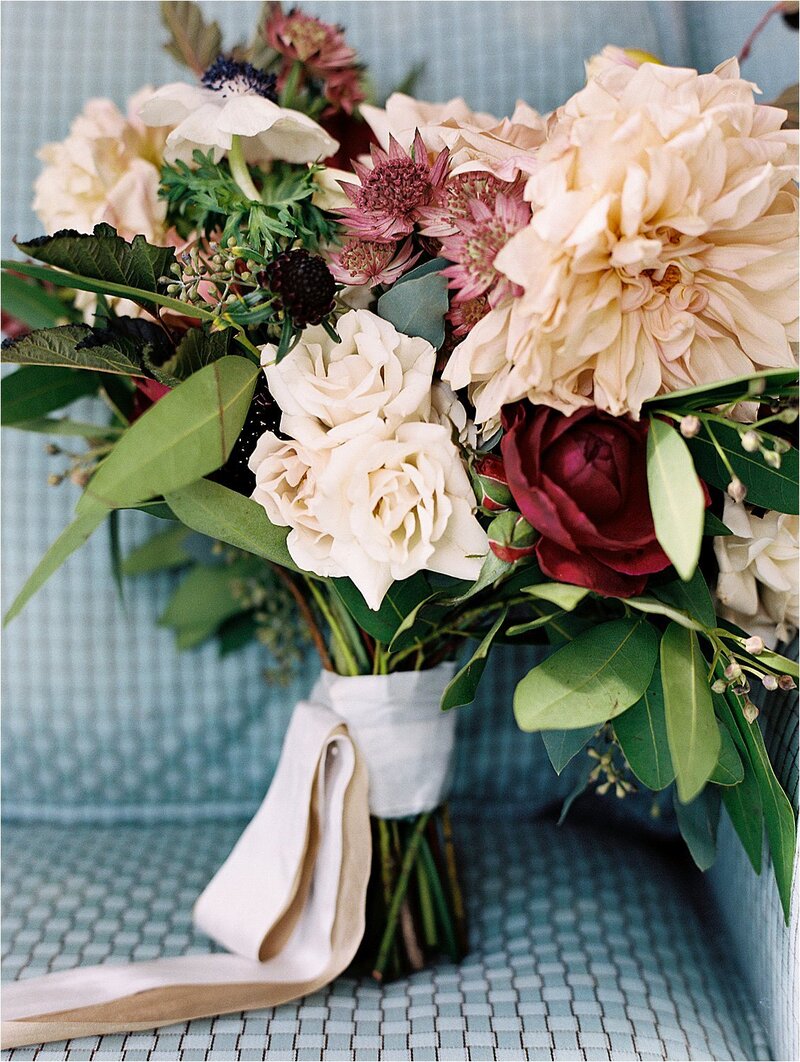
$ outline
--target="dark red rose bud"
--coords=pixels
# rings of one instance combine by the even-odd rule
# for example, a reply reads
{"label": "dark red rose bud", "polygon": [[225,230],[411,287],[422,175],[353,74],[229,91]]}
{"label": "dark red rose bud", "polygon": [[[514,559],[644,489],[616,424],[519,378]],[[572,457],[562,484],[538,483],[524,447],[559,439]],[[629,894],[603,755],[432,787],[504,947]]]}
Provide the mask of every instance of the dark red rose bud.
{"label": "dark red rose bud", "polygon": [[628,597],[643,592],[649,575],[667,568],[670,562],[657,541],[649,500],[646,472],[647,423],[613,417],[594,408],[584,408],[568,417],[553,409],[520,401],[503,409],[504,434],[501,446],[509,487],[519,511],[541,535],[536,547],[537,558],[544,573],[556,580],[581,586],[607,596]]}
{"label": "dark red rose bud", "polygon": [[476,460],[472,466],[474,486],[479,505],[488,512],[500,512],[509,508],[514,501],[508,486],[502,459],[495,455],[484,455]]}
{"label": "dark red rose bud", "polygon": [[152,378],[136,377],[133,381],[137,390],[134,395],[131,416],[132,423],[172,389]]}
{"label": "dark red rose bud", "polygon": [[500,559],[510,564],[535,553],[537,534],[527,521],[517,512],[505,511],[494,518],[487,531],[490,549]]}

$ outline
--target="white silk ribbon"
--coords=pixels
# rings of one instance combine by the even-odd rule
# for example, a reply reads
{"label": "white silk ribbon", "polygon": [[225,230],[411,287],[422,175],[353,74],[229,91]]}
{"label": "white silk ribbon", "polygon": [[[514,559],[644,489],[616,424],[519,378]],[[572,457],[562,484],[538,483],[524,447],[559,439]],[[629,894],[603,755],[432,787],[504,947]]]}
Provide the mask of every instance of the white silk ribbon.
{"label": "white silk ribbon", "polygon": [[213,1015],[274,1006],[313,992],[338,976],[351,963],[363,935],[366,892],[371,867],[370,810],[382,817],[406,816],[433,809],[444,797],[449,784],[454,718],[439,709],[440,695],[454,668],[448,664],[426,672],[350,678],[324,674],[309,699],[296,705],[286,736],[278,768],[265,799],[223,864],[194,905],[194,923],[229,952],[184,956],[122,965],[102,964],[25,979],[3,986],[1,1047],[8,1048],[96,1034],[146,1029]]}

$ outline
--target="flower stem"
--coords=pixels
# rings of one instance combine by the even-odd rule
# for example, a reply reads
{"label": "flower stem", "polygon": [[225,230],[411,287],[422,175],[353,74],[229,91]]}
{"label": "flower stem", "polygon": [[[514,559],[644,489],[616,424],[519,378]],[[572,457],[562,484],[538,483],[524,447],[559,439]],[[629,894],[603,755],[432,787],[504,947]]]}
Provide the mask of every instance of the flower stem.
{"label": "flower stem", "polygon": [[253,181],[243,153],[241,138],[234,134],[232,138],[231,146],[228,152],[228,159],[232,176],[243,193],[249,200],[261,203],[261,196]]}
{"label": "flower stem", "polygon": [[426,825],[431,814],[427,812],[419,816],[416,822],[403,859],[399,876],[387,915],[387,920],[373,972],[373,978],[378,981],[382,981],[392,945],[396,934],[401,907],[406,896],[411,872],[416,861]]}
{"label": "flower stem", "polygon": [[359,668],[347,642],[321,590],[317,587],[314,579],[306,577],[306,581],[320,611],[327,622],[334,640],[334,653],[342,664],[341,673],[350,676],[355,676],[359,674]]}
{"label": "flower stem", "polygon": [[458,963],[458,947],[453,923],[441,883],[438,870],[426,838],[422,836],[420,844],[421,861],[433,894],[433,899],[437,914],[444,933],[446,949],[453,963]]}

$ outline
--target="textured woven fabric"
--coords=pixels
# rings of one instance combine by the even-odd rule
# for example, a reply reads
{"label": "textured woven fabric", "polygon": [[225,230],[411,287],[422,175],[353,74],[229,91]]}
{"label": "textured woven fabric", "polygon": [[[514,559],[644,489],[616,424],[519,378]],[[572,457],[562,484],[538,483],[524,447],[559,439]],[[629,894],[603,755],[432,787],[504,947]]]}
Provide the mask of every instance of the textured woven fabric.
{"label": "textured woven fabric", "polygon": [[[562,830],[549,822],[507,818],[462,820],[458,825],[471,919],[471,951],[459,968],[444,964],[384,988],[343,978],[307,1000],[272,1010],[195,1022],[147,1033],[94,1038],[8,1052],[9,1062],[25,1059],[237,1059],[342,1060],[577,1059],[756,1059],[769,1057],[755,1010],[726,958],[702,880],[676,849],[659,852],[646,844],[577,825]],[[211,945],[190,926],[190,902],[237,835],[234,823],[160,827],[75,828],[67,834],[47,825],[5,829],[6,975],[24,977],[77,964],[207,951]]]}

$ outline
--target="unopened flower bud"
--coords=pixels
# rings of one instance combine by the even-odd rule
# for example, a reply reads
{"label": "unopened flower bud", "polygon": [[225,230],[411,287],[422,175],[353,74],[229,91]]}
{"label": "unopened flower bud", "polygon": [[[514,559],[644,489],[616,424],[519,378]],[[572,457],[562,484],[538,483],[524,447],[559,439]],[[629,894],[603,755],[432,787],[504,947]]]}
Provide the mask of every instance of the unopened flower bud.
{"label": "unopened flower bud", "polygon": [[743,710],[743,715],[748,723],[754,723],[759,714],[759,710],[755,704],[748,699],[744,701]]}
{"label": "unopened flower bud", "polygon": [[790,691],[796,688],[796,684],[793,678],[788,675],[781,675],[778,679],[778,687],[784,691]]}
{"label": "unopened flower bud", "polygon": [[779,419],[783,424],[794,424],[798,418],[798,409],[794,407],[788,407],[780,412]]}
{"label": "unopened flower bud", "polygon": [[724,693],[727,689],[727,684],[723,679],[718,679],[712,684],[711,688],[713,692],[720,694]]}
{"label": "unopened flower bud", "polygon": [[781,465],[781,456],[777,449],[772,450],[766,450],[763,452],[763,456],[765,463],[774,469],[779,469]]}
{"label": "unopened flower bud", "polygon": [[508,486],[503,463],[500,457],[489,454],[478,458],[473,465],[473,482],[477,498],[480,506],[490,512],[499,512],[509,509],[513,502],[513,498]]}
{"label": "unopened flower bud", "polygon": [[772,692],[778,688],[778,680],[773,674],[764,674],[762,677],[762,683],[765,689]]}
{"label": "unopened flower bud", "polygon": [[683,437],[689,439],[696,437],[699,433],[702,427],[700,419],[695,415],[688,415],[683,417],[680,423],[680,431]]}
{"label": "unopened flower bud", "polygon": [[764,644],[763,639],[758,636],[753,636],[746,639],[744,643],[744,647],[745,651],[752,655],[758,655],[763,652],[765,647]]}
{"label": "unopened flower bud", "polygon": [[726,491],[733,501],[737,503],[741,503],[745,500],[747,493],[747,489],[744,483],[738,477],[734,477],[729,484]]}
{"label": "unopened flower bud", "polygon": [[498,558],[508,563],[512,563],[532,554],[535,549],[536,533],[529,523],[518,513],[509,510],[499,514],[491,523],[487,532],[490,548]]}
{"label": "unopened flower bud", "polygon": [[761,443],[760,437],[757,432],[751,430],[743,433],[740,440],[743,449],[748,452],[753,453],[759,450]]}
{"label": "unopened flower bud", "polygon": [[724,675],[729,680],[735,680],[741,678],[742,674],[742,670],[738,662],[734,661],[727,665],[724,671]]}

